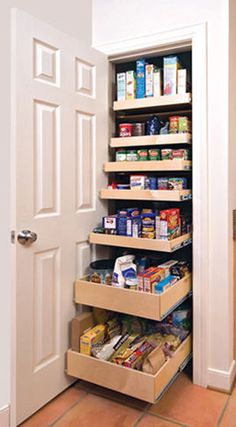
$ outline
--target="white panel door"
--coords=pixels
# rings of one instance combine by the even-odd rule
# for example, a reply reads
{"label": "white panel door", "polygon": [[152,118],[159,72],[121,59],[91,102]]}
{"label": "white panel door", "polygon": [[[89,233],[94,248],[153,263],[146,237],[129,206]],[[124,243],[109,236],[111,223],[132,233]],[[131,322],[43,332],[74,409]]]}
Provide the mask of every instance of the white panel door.
{"label": "white panel door", "polygon": [[[92,256],[87,240],[89,233],[105,212],[105,208],[97,197],[98,191],[104,184],[105,178],[102,172],[102,166],[107,154],[107,75],[108,63],[104,56],[90,47],[20,11],[16,11],[13,20],[14,35],[13,40],[13,143],[13,201],[15,208],[13,227],[16,232],[14,251],[16,271],[16,306],[17,354],[16,368],[17,374],[17,422],[19,423],[68,386],[70,380],[65,374],[65,353],[69,345],[69,323],[75,311],[73,303],[73,282],[77,276],[83,274]],[[19,242],[17,236],[24,230],[29,230],[37,234],[37,240],[31,244],[29,234]],[[22,245],[28,238],[28,243]]]}

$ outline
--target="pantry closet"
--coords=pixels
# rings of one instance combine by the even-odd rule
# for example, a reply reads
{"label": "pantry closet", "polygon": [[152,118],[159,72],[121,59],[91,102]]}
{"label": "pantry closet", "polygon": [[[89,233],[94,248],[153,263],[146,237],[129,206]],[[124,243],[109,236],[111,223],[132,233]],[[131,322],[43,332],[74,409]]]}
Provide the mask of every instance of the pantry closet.
{"label": "pantry closet", "polygon": [[[192,221],[192,148],[195,143],[192,128],[192,105],[194,89],[192,85],[192,53],[191,42],[187,46],[149,52],[113,59],[110,64],[110,104],[112,112],[110,118],[109,161],[104,163],[104,171],[107,175],[107,188],[101,188],[99,196],[107,205],[107,217],[101,219],[101,224],[95,224],[88,241],[96,247],[109,249],[109,258],[114,260],[125,255],[132,255],[141,279],[148,268],[162,268],[159,279],[153,282],[150,289],[140,288],[137,286],[114,286],[114,274],[109,284],[92,282],[89,274],[76,280],[75,285],[75,303],[82,305],[85,312],[94,308],[108,310],[122,316],[126,315],[165,325],[174,322],[180,307],[188,313],[192,312],[192,274],[194,266],[193,260]],[[159,398],[168,385],[190,360],[192,353],[192,335],[189,331],[157,371],[152,374],[113,363],[109,360],[99,359],[81,350],[78,343],[86,335],[85,331],[91,326],[91,317],[83,327],[75,321],[73,335],[77,340],[77,351],[70,349],[67,354],[67,374],[152,403]],[[127,80],[125,84],[125,93],[118,98],[117,75],[125,75],[127,79],[127,71],[137,72],[137,63],[140,59],[144,69],[148,63],[151,67],[151,80],[155,71],[160,70],[161,83],[157,92],[144,92],[153,87],[153,81],[140,90],[140,81],[136,81],[136,95],[127,96]],[[183,86],[178,88],[178,81],[172,81],[173,87],[172,94],[164,87],[167,77],[163,69],[163,64],[170,59],[180,63],[180,70],[186,70]],[[128,233],[128,218],[134,211],[138,212],[137,217],[130,220],[130,228]],[[177,63],[172,71],[173,80],[178,78]],[[159,230],[165,218],[165,232]],[[174,231],[171,227],[172,222],[178,225]],[[144,90],[137,99],[137,92]],[[169,277],[175,278],[171,283]],[[159,128],[155,127],[158,121]]]}

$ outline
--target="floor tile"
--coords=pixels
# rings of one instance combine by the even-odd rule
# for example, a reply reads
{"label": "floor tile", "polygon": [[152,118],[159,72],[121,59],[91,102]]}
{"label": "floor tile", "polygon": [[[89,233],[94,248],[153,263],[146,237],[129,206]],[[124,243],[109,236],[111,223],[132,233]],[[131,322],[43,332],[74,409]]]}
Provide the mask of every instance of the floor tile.
{"label": "floor tile", "polygon": [[228,397],[228,395],[226,394],[211,390],[206,389],[192,384],[191,380],[183,373],[182,373],[165,394],[160,401],[150,407],[149,412],[152,413],[158,414],[172,420],[194,427],[215,427],[218,420],[223,410]]}
{"label": "floor tile", "polygon": [[113,400],[125,405],[138,409],[142,411],[148,408],[150,405],[149,403],[132,397],[112,390],[102,387],[95,385],[92,391],[93,394],[99,395],[102,397]]}
{"label": "floor tile", "polygon": [[137,425],[137,427],[176,427],[180,425],[181,424],[178,424],[161,419],[155,416],[147,415],[145,415]]}
{"label": "floor tile", "polygon": [[54,422],[83,397],[86,395],[86,391],[72,386],[58,396],[37,412],[31,417],[23,423],[22,422],[21,427],[48,427]]}
{"label": "floor tile", "polygon": [[134,409],[95,395],[89,394],[79,403],[70,410],[59,420],[54,425],[54,427],[125,427],[132,427],[135,422],[139,419],[141,412],[136,409]]}
{"label": "floor tile", "polygon": [[229,395],[229,397],[228,402],[224,413],[221,421],[219,425],[221,426],[219,427],[236,427],[236,390],[235,386],[230,397]]}

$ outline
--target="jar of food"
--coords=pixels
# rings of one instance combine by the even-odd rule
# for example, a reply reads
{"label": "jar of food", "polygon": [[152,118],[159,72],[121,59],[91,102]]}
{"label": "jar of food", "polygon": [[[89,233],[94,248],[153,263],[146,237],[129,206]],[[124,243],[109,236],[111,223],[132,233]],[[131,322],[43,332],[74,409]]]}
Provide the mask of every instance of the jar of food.
{"label": "jar of food", "polygon": [[133,124],[129,123],[121,123],[123,124],[119,124],[119,136],[122,137],[131,137],[133,132]]}
{"label": "jar of food", "polygon": [[145,135],[145,123],[134,123],[133,126],[133,136],[141,136]]}

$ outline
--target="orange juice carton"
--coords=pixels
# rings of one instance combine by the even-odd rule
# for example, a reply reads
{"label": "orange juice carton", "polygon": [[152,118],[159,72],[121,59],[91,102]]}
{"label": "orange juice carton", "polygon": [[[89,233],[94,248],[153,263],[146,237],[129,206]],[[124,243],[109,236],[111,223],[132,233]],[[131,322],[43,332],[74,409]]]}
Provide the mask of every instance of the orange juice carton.
{"label": "orange juice carton", "polygon": [[126,73],[118,73],[117,76],[117,100],[120,101],[124,101],[126,98]]}
{"label": "orange juice carton", "polygon": [[168,277],[170,274],[171,267],[172,267],[178,263],[178,261],[174,260],[170,260],[164,263],[159,265],[158,267],[163,269],[165,273],[165,277]]}
{"label": "orange juice carton", "polygon": [[134,71],[131,70],[126,72],[126,98],[127,100],[131,99],[135,99],[136,95],[136,75]]}
{"label": "orange juice carton", "polygon": [[153,96],[154,92],[153,90],[154,88],[153,81],[154,83],[154,65],[152,64],[147,64],[145,68],[146,68],[145,73],[146,73],[145,80],[145,87],[146,97],[148,97]]}
{"label": "orange juice carton", "polygon": [[94,345],[98,343],[103,341],[105,336],[106,326],[101,324],[99,324],[94,327],[88,331],[83,335],[80,338],[80,352],[83,354],[87,355],[91,355],[92,347]]}
{"label": "orange juice carton", "polygon": [[178,59],[175,55],[170,57],[165,57],[163,58],[164,66],[164,95],[175,95],[177,92],[177,76],[178,70],[180,66]]}
{"label": "orange juice carton", "polygon": [[180,222],[180,210],[181,209],[177,208],[176,209],[172,209],[164,210],[160,211],[160,239],[165,240],[171,240],[176,238],[180,236],[181,235]]}
{"label": "orange juice carton", "polygon": [[156,68],[154,68],[153,81],[153,85],[154,97],[158,97],[161,96],[161,70]]}
{"label": "orange juice carton", "polygon": [[153,290],[154,284],[158,283],[160,281],[165,278],[165,273],[163,269],[156,267],[156,268],[144,277],[144,291],[149,293],[153,292]]}

